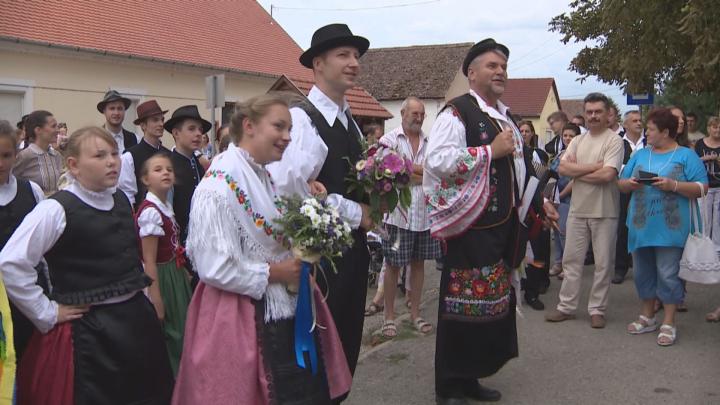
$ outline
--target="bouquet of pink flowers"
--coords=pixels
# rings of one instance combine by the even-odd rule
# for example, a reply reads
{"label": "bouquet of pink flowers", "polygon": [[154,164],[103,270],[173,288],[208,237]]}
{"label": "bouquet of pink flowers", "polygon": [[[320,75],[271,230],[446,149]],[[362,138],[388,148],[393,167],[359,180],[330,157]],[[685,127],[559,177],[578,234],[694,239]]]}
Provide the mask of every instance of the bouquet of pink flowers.
{"label": "bouquet of pink flowers", "polygon": [[369,195],[369,199],[372,219],[376,224],[380,223],[385,212],[392,212],[398,205],[405,209],[409,208],[411,203],[410,181],[413,168],[411,160],[404,157],[395,150],[385,145],[378,143],[369,147],[364,154],[362,159],[356,163],[350,179],[351,183],[350,191],[360,191]]}

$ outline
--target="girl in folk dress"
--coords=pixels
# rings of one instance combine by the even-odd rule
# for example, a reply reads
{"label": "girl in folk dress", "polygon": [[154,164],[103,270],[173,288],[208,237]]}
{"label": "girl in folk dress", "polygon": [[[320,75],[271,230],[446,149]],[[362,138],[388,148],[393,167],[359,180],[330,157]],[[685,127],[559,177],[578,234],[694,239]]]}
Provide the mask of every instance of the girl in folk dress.
{"label": "girl in folk dress", "polygon": [[243,103],[232,118],[231,131],[234,141],[227,151],[217,156],[193,196],[187,244],[188,253],[201,280],[194,294],[188,313],[184,350],[173,399],[173,404],[325,404],[349,391],[351,377],[333,321],[326,305],[315,288],[316,319],[315,340],[318,349],[319,365],[315,373],[297,365],[294,349],[295,296],[287,292],[286,285],[297,283],[301,263],[290,255],[281,232],[272,222],[278,215],[274,186],[264,165],[280,159],[290,140],[291,118],[286,101],[276,95],[263,95]]}
{"label": "girl in folk dress", "polygon": [[[16,179],[11,172],[17,156],[17,143],[12,126],[6,121],[0,121],[0,250],[2,248],[23,219],[44,196],[40,186],[30,181]],[[16,361],[20,359],[21,354],[34,328],[28,319],[21,314],[17,308],[9,304],[2,277],[0,277],[0,403],[11,402],[14,396]]]}
{"label": "girl in folk dress", "polygon": [[174,174],[172,162],[168,154],[159,153],[145,161],[141,170],[141,179],[148,190],[145,199],[139,206],[136,215],[136,221],[140,239],[145,273],[154,281],[149,288],[149,297],[155,308],[158,318],[162,321],[168,353],[174,374],[177,373],[182,349],[187,309],[192,294],[188,274],[184,266],[184,256],[178,242],[177,227],[172,206],[167,197],[174,182]]}
{"label": "girl in folk dress", "polygon": [[[87,127],[73,133],[67,144],[67,166],[72,179],[68,188],[39,203],[25,218],[0,254],[0,263],[9,296],[38,329],[32,337],[18,369],[18,403],[31,405],[112,404],[167,404],[172,390],[172,376],[159,322],[151,304],[141,291],[151,282],[142,271],[130,203],[122,192],[116,190],[120,163],[117,145],[113,138],[101,128]],[[36,284],[37,274],[33,267],[44,256],[48,263],[51,291],[47,297]]]}

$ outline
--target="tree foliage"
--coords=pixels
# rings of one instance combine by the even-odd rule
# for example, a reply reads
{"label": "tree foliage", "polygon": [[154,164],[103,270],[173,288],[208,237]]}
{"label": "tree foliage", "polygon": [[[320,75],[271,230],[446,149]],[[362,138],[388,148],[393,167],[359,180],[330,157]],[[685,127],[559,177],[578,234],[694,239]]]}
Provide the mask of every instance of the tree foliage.
{"label": "tree foliage", "polygon": [[563,34],[562,42],[566,44],[571,41],[586,44],[572,61],[570,69],[579,73],[582,79],[593,76],[613,85],[619,85],[630,92],[642,92],[654,89],[661,91],[671,81],[680,91],[693,92],[707,91],[720,95],[720,8],[717,0],[573,0],[570,4],[571,11],[555,17],[549,22],[550,30]]}

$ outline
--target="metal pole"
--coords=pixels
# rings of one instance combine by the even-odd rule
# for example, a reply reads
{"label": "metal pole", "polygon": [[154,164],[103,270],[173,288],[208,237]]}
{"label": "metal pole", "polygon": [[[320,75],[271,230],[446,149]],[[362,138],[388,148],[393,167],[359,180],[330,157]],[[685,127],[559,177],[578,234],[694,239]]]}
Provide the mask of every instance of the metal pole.
{"label": "metal pole", "polygon": [[212,104],[213,108],[211,110],[211,133],[209,136],[210,143],[213,147],[213,151],[215,150],[216,132],[216,126],[215,115],[217,106],[215,102],[216,97],[217,93],[217,76],[213,74],[213,99]]}

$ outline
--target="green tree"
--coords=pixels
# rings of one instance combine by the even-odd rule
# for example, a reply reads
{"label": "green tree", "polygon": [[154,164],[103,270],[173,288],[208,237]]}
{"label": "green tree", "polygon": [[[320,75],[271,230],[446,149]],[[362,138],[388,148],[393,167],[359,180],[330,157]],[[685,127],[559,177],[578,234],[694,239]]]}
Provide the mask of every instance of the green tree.
{"label": "green tree", "polygon": [[575,0],[570,3],[571,11],[555,17],[549,22],[550,30],[561,33],[563,43],[574,42],[585,43],[584,47],[571,62],[570,69],[579,73],[582,79],[595,75],[602,81],[625,88],[629,92],[643,92],[653,89],[661,91],[671,82],[681,92],[707,92],[720,95],[720,8],[716,0]]}

